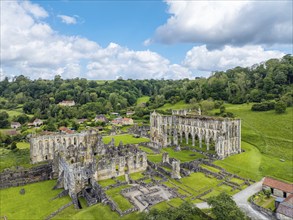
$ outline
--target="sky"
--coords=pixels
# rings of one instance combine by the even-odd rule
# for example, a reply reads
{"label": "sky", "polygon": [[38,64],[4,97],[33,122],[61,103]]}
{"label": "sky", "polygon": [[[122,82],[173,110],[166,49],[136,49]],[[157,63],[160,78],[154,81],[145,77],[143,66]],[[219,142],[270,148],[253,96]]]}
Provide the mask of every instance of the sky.
{"label": "sky", "polygon": [[0,0],[1,10],[0,19],[1,27],[1,54],[0,80],[7,76],[11,78],[18,75],[24,75],[32,79],[44,78],[51,79],[56,75],[60,75],[64,78],[82,78],[102,80],[116,79],[120,76],[124,79],[175,79],[201,77],[208,77],[213,71],[224,71],[237,66],[248,67],[272,58],[280,58],[286,54],[293,54],[292,1],[271,0],[245,1],[236,0],[218,1],[202,1],[164,0],[142,1],[136,0],[122,1],[93,1],[28,1]]}

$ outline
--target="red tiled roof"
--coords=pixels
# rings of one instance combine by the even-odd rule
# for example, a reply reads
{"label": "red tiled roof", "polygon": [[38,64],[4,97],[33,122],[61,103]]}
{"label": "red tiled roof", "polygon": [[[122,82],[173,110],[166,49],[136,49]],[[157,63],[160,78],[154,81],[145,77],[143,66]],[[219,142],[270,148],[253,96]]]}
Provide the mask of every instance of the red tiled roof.
{"label": "red tiled roof", "polygon": [[285,192],[293,193],[293,184],[286,183],[269,177],[266,177],[264,180],[263,185],[269,186],[269,187],[281,190]]}

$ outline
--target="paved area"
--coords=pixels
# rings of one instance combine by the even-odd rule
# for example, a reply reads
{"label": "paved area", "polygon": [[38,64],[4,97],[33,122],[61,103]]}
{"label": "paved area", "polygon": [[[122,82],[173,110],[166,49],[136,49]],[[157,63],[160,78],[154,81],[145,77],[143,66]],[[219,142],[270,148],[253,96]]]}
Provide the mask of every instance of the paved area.
{"label": "paved area", "polygon": [[[233,196],[233,199],[242,211],[253,220],[269,220],[268,218],[261,213],[256,210],[252,208],[247,200],[248,198],[262,189],[262,185],[263,179],[262,180],[251,185],[245,189],[239,192]],[[199,203],[195,205],[200,209],[209,208],[208,204],[205,201],[204,203]]]}

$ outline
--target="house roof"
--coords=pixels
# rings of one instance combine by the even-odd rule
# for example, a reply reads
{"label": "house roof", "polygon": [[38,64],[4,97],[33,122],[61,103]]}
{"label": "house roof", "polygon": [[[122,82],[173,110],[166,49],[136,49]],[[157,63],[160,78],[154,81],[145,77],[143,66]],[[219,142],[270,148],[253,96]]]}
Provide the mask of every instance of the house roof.
{"label": "house roof", "polygon": [[276,211],[277,213],[282,214],[288,217],[293,218],[293,194],[292,194],[286,198],[282,203],[280,203]]}
{"label": "house roof", "polygon": [[22,125],[18,122],[11,122],[11,125],[15,125],[19,126]]}
{"label": "house roof", "polygon": [[293,184],[288,184],[290,183],[283,182],[279,180],[274,179],[269,177],[265,177],[263,184],[264,185],[269,186],[269,187],[281,190],[285,192],[293,193]]}

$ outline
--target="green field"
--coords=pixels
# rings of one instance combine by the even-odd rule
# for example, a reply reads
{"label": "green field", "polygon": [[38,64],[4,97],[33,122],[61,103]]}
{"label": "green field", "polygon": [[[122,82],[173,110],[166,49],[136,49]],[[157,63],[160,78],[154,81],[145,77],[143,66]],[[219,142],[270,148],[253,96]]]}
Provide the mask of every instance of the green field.
{"label": "green field", "polygon": [[16,168],[14,167],[19,166],[25,167],[27,168],[32,166],[30,163],[30,150],[26,148],[17,150],[18,151],[13,151],[8,149],[2,148],[0,148],[0,172],[1,172],[6,168]]}
{"label": "green field", "polygon": [[140,104],[145,103],[149,101],[150,97],[148,96],[143,96],[137,99],[137,105],[142,105]]}
{"label": "green field", "polygon": [[250,110],[251,106],[246,104],[238,105],[230,105],[226,105],[226,111],[232,112],[242,120],[242,148],[247,152],[237,155],[231,156],[221,161],[216,161],[215,164],[222,166],[222,167],[243,177],[247,177],[255,180],[259,180],[264,176],[271,176],[291,182],[293,182],[293,175],[292,170],[293,164],[292,160],[293,156],[292,145],[293,147],[293,107],[287,108],[286,113],[278,115],[274,111],[260,112],[253,112]]}
{"label": "green field", "polygon": [[167,103],[163,106],[159,108],[158,109],[158,110],[162,110],[175,109],[186,109],[190,108],[190,104],[188,104],[183,101],[180,101],[174,104]]}
{"label": "green field", "polygon": [[[0,201],[1,207],[0,212],[0,216],[5,216],[9,219],[44,219],[53,212],[60,208],[61,206],[66,204],[70,202],[71,200],[69,196],[53,200],[51,199],[63,190],[51,190],[56,183],[55,179],[50,181],[46,181],[27,185],[26,186],[14,187],[6,189],[0,190]],[[21,195],[19,192],[23,187],[25,190],[25,194]]]}
{"label": "green field", "polygon": [[147,138],[136,138],[129,134],[123,134],[125,135],[108,136],[104,136],[103,138],[103,142],[107,144],[111,141],[112,138],[114,138],[115,144],[115,146],[118,146],[121,140],[123,143],[124,144],[136,144],[144,142],[149,142],[149,139]]}

